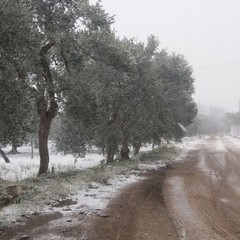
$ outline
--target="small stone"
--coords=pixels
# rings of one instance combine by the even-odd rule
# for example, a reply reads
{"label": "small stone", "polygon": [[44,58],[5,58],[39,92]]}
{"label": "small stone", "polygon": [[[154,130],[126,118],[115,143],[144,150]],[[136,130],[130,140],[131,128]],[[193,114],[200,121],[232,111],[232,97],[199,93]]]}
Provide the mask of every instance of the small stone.
{"label": "small stone", "polygon": [[83,196],[88,197],[96,197],[96,194],[86,194]]}
{"label": "small stone", "polygon": [[174,167],[172,163],[167,163],[166,166],[167,169],[172,170],[174,169]]}
{"label": "small stone", "polygon": [[80,210],[79,213],[80,214],[84,214],[86,212],[84,210]]}
{"label": "small stone", "polygon": [[39,215],[39,212],[34,212],[31,214],[35,216]]}
{"label": "small stone", "polygon": [[67,222],[72,222],[72,220],[70,219],[68,219]]}
{"label": "small stone", "polygon": [[12,196],[17,196],[21,195],[22,191],[22,187],[19,185],[10,185],[9,187],[8,185],[6,189],[8,193],[9,194]]}
{"label": "small stone", "polygon": [[103,214],[98,214],[99,217],[106,218],[111,217],[109,216],[111,215],[107,214],[101,213]]}
{"label": "small stone", "polygon": [[69,208],[65,208],[61,210],[65,211],[71,211],[73,209]]}
{"label": "small stone", "polygon": [[88,188],[91,189],[98,189],[100,187],[95,183],[96,184],[92,183],[88,185]]}
{"label": "small stone", "polygon": [[25,240],[30,239],[30,237],[26,235],[22,235],[19,239],[20,240]]}
{"label": "small stone", "polygon": [[112,186],[112,183],[106,182],[105,181],[105,185],[110,186]]}

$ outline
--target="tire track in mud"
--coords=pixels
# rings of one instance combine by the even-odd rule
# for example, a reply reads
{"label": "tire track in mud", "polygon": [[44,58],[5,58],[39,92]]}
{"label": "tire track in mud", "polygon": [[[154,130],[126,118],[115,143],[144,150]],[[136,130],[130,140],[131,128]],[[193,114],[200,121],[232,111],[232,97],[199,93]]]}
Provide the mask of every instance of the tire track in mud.
{"label": "tire track in mud", "polygon": [[[236,157],[236,154],[240,156],[240,150],[233,148],[231,142],[223,137],[212,137],[207,140],[197,149],[190,152],[183,163],[173,171],[168,172],[165,183],[164,192],[168,210],[174,221],[179,234],[179,239],[189,240],[220,239],[233,240],[240,239],[240,186],[234,186],[233,183],[237,184],[240,183],[240,169],[239,158]],[[176,204],[179,202],[185,202],[181,204]]]}
{"label": "tire track in mud", "polygon": [[94,219],[89,230],[86,240],[161,240],[177,240],[177,234],[168,216],[163,200],[163,195],[162,188],[166,170],[162,169],[163,170],[151,171],[145,175],[146,179],[143,180],[131,185],[129,188],[125,189],[119,197],[115,199],[115,201],[108,206],[107,213],[109,217],[105,219]]}

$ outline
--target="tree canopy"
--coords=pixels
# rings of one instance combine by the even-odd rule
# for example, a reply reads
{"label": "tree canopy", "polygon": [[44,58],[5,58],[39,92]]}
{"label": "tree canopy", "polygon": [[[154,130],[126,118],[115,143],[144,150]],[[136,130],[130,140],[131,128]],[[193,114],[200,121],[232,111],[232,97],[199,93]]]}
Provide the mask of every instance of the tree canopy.
{"label": "tree canopy", "polygon": [[59,113],[62,121],[60,132],[57,142],[58,149],[63,152],[78,155],[84,154],[86,147],[97,146],[107,151],[108,161],[112,161],[120,148],[121,159],[129,158],[129,145],[137,149],[144,143],[152,141],[158,141],[162,138],[180,140],[184,133],[178,124],[188,125],[192,122],[196,114],[196,106],[192,99],[192,95],[194,91],[192,74],[192,70],[183,56],[176,54],[169,54],[166,50],[159,51],[157,37],[149,36],[146,43],[139,42],[134,39],[118,38],[111,28],[114,19],[105,12],[100,1],[91,5],[88,0],[18,0],[3,0],[0,4],[0,57],[0,109],[1,113],[0,126],[0,143],[9,142],[15,139],[23,138],[29,127],[28,119],[34,118],[33,108],[39,117],[38,129],[40,163],[39,175],[48,171],[49,158],[47,142],[53,118]]}
{"label": "tree canopy", "polygon": [[[179,140],[185,135],[179,124],[186,126],[191,124],[197,112],[196,105],[192,99],[192,95],[194,91],[193,85],[192,70],[182,55],[170,54],[165,51],[157,52],[158,42],[154,36],[150,36],[146,44],[134,40],[122,39],[118,46],[125,54],[122,58],[128,57],[128,67],[120,68],[116,62],[89,61],[82,70],[80,79],[78,78],[74,88],[66,94],[66,106],[64,116],[64,120],[65,128],[60,129],[60,136],[57,142],[59,149],[67,153],[82,154],[86,146],[96,145],[99,147],[106,149],[109,162],[113,161],[115,155],[121,147],[120,154],[122,159],[129,158],[129,146],[132,145],[137,149],[143,144],[153,140],[159,142],[162,138]],[[69,139],[79,139],[70,144]],[[118,61],[122,61],[120,57]]]}

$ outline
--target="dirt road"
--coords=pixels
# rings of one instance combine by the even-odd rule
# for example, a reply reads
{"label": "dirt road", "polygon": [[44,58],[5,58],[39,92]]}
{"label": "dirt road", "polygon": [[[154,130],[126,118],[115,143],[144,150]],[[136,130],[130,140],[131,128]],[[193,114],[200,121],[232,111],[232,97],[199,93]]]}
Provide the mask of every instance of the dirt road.
{"label": "dirt road", "polygon": [[[70,223],[62,225],[55,222],[67,222],[60,216],[51,216],[38,224],[38,218],[44,219],[41,216],[34,219],[29,219],[27,225],[20,230],[35,240],[46,239],[54,239],[111,240],[198,240],[232,240],[240,239],[240,140],[225,136],[221,137],[213,137],[200,141],[193,150],[189,151],[184,160],[175,164],[173,169],[162,169],[151,171],[144,175],[144,179],[137,182],[122,190],[121,194],[109,204],[106,210],[99,215],[95,214],[88,216],[80,215],[72,216]],[[4,234],[4,239],[19,239],[13,237],[13,231],[19,231],[19,229],[14,229],[9,234]]]}
{"label": "dirt road", "polygon": [[164,186],[164,197],[167,208],[174,223],[180,239],[192,239],[196,240],[221,239],[227,240],[240,239],[240,141],[230,137],[213,137],[204,141],[197,146],[196,150],[190,151],[184,162],[173,171],[168,171]]}
{"label": "dirt road", "polygon": [[174,170],[166,170],[166,175],[163,182],[164,171],[152,172],[146,177],[146,180],[133,186],[119,197],[114,204],[109,206],[110,217],[106,220],[99,220],[95,222],[90,239],[138,239],[151,240],[160,239],[165,240],[169,239],[194,240],[235,240],[240,239],[240,140],[229,137],[211,137],[200,142],[195,149],[190,151],[186,157],[182,162],[176,164]]}

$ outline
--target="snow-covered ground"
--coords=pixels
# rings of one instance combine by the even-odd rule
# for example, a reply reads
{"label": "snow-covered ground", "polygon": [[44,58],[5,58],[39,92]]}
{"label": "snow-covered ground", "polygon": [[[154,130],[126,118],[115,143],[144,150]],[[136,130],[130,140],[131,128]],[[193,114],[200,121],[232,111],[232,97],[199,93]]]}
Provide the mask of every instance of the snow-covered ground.
{"label": "snow-covered ground", "polygon": [[[10,159],[10,163],[6,163],[0,155],[0,179],[17,182],[23,180],[27,178],[34,177],[38,174],[40,160],[39,158],[38,149],[34,149],[33,159],[31,159],[31,146],[25,145],[17,149],[21,154],[13,155],[8,155],[9,159]],[[87,153],[85,157],[76,159],[73,155],[63,155],[55,151],[54,144],[49,143],[49,158],[50,156],[49,170],[51,171],[52,167],[57,172],[66,172],[70,170],[80,170],[93,167],[98,166],[104,158],[104,156],[96,151],[93,153]],[[140,152],[147,152],[152,150],[152,146],[150,144],[142,147]],[[7,153],[11,150],[10,146],[2,149]]]}
{"label": "snow-covered ground", "polygon": [[[74,186],[72,182],[64,182],[64,187],[71,189],[72,194],[61,199],[53,197],[50,193],[48,194],[49,189],[45,185],[40,187],[43,194],[42,198],[33,199],[24,201],[20,204],[12,204],[0,210],[0,220],[9,223],[17,221],[22,215],[29,216],[35,212],[46,213],[60,212],[70,217],[77,212],[82,211],[87,214],[90,214],[100,212],[105,208],[111,199],[121,192],[122,188],[141,179],[140,175],[144,171],[152,169],[156,169],[164,166],[164,161],[158,161],[152,164],[148,164],[140,163],[137,170],[128,171],[117,175],[112,178],[107,180],[107,183],[103,184],[95,182],[86,185],[78,186]],[[26,178],[36,176],[39,165],[39,157],[36,149],[32,160],[30,146],[25,146],[18,149],[21,154],[17,155],[9,155],[11,163],[6,164],[2,158],[0,161],[0,177],[6,180],[19,181]],[[85,156],[85,158],[79,158],[76,163],[74,156],[68,155],[64,156],[55,152],[54,148],[50,148],[50,170],[53,166],[56,171],[64,171],[82,169],[99,165],[103,159],[103,155],[96,153],[90,153]],[[203,140],[201,139],[185,138],[182,143],[174,144],[180,151],[178,159],[179,160],[183,159],[189,150],[193,149]],[[58,207],[58,202],[67,198],[70,198],[73,203],[66,206]],[[145,152],[151,151],[151,146],[145,146],[141,150]],[[54,184],[54,180],[46,185]],[[60,190],[60,186],[55,187]],[[10,149],[4,149],[6,152]],[[110,173],[113,169],[109,169]]]}
{"label": "snow-covered ground", "polygon": [[231,143],[233,148],[238,148],[239,150],[240,146],[240,142],[239,137],[231,136],[225,136],[225,138],[229,140]]}
{"label": "snow-covered ground", "polygon": [[[31,147],[26,145],[19,148],[18,151],[22,154],[12,155],[8,155],[9,159],[10,159],[10,163],[5,163],[0,155],[0,178],[4,180],[13,181],[19,181],[28,178],[36,176],[38,172],[40,160],[39,158],[38,149],[34,149],[34,156],[31,160]],[[50,159],[49,169],[51,170],[53,166],[55,171],[63,172],[71,170],[79,170],[92,167],[99,165],[104,158],[102,154],[96,153],[89,153],[83,158],[79,158],[76,160],[73,155],[64,155],[57,153],[53,146],[50,145],[49,151]],[[8,148],[2,148],[6,153],[11,150],[8,146]]]}
{"label": "snow-covered ground", "polygon": [[198,145],[202,143],[205,139],[209,138],[209,136],[205,136],[203,137],[187,137],[183,138],[182,142],[174,144],[180,151],[181,152],[177,158],[176,157],[175,161],[180,161],[184,159],[188,153],[189,151],[194,150],[196,149]]}
{"label": "snow-covered ground", "polygon": [[[134,174],[130,174],[128,175],[118,175],[113,179],[109,180],[107,184],[103,184],[95,182],[89,184],[81,187],[82,189],[70,195],[66,198],[58,199],[59,198],[53,199],[55,198],[44,199],[37,202],[33,201],[25,201],[20,204],[12,204],[5,207],[0,211],[0,222],[10,223],[14,223],[19,221],[23,216],[27,217],[33,215],[41,213],[54,213],[59,212],[66,216],[70,216],[77,213],[81,212],[85,214],[90,215],[93,213],[100,213],[107,205],[112,198],[119,194],[122,188],[141,179],[142,178]],[[67,199],[71,199],[70,204],[63,204],[63,206],[57,206],[63,201]]]}

